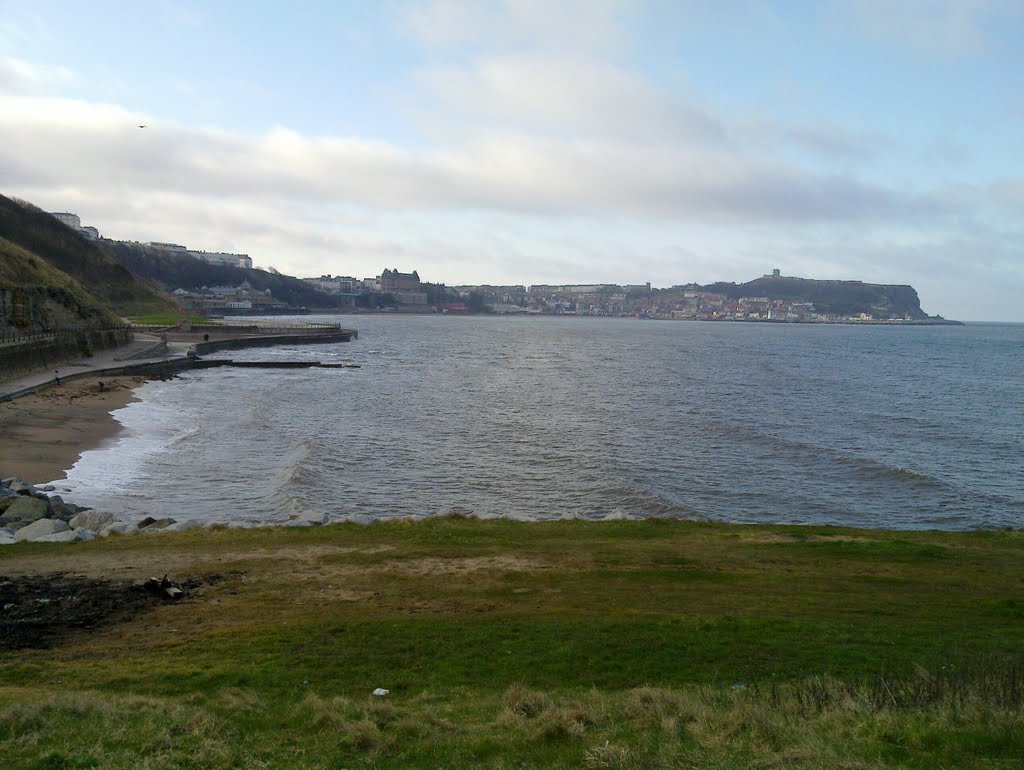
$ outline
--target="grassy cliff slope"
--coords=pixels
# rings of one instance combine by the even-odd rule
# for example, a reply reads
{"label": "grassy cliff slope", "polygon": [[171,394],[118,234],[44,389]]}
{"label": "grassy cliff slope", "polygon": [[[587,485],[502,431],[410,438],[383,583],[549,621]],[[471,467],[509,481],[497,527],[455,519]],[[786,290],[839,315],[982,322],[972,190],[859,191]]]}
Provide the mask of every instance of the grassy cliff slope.
{"label": "grassy cliff slope", "polygon": [[119,324],[120,320],[107,306],[79,282],[49,264],[38,256],[0,236],[0,326],[7,324],[18,328],[37,330],[82,324],[105,326]]}
{"label": "grassy cliff slope", "polygon": [[0,237],[40,257],[53,267],[74,279],[98,300],[122,315],[164,312],[170,312],[176,309],[174,302],[153,287],[135,277],[131,272],[119,264],[97,244],[85,238],[40,209],[0,196]]}

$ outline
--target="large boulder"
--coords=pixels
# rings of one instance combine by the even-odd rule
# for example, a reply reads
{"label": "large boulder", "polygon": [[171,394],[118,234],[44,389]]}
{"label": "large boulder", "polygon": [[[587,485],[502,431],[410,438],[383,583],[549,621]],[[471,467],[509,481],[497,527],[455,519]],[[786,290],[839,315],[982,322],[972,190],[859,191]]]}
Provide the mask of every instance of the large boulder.
{"label": "large boulder", "polygon": [[102,529],[116,520],[114,514],[107,511],[95,510],[89,510],[78,513],[69,520],[70,526],[74,528],[85,528],[97,532],[101,531]]}
{"label": "large boulder", "polygon": [[165,530],[172,525],[176,523],[176,520],[172,518],[161,518],[159,519],[153,520],[144,526],[143,527],[140,521],[140,531],[147,533],[161,531]]}
{"label": "large boulder", "polygon": [[5,522],[27,524],[47,517],[50,512],[48,501],[30,496],[19,496],[4,512],[3,517]]}
{"label": "large boulder", "polygon": [[13,533],[8,530],[4,528],[0,528],[0,546],[5,545],[10,545],[18,542]]}
{"label": "large boulder", "polygon": [[191,529],[200,528],[203,526],[201,522],[193,519],[182,520],[166,527],[164,531],[171,532],[186,531]]}
{"label": "large boulder", "polygon": [[79,507],[72,504],[62,503],[54,503],[52,498],[50,499],[51,507],[51,518],[58,518],[69,523],[80,511]]}
{"label": "large boulder", "polygon": [[20,541],[35,541],[42,537],[45,537],[68,531],[70,531],[68,524],[58,519],[50,519],[42,518],[15,531],[15,538]]}
{"label": "large boulder", "polygon": [[0,481],[0,485],[17,493],[19,489],[31,487],[25,480],[20,477],[15,476],[4,479]]}
{"label": "large boulder", "polygon": [[368,525],[377,523],[380,520],[376,517],[365,514],[353,514],[346,517],[344,520],[355,524]]}
{"label": "large boulder", "polygon": [[286,524],[290,526],[301,526],[322,525],[328,523],[329,517],[324,513],[310,510],[306,510],[299,513],[293,514]]}
{"label": "large boulder", "polygon": [[138,533],[138,528],[136,524],[131,522],[115,521],[98,532],[100,536],[105,537],[112,535],[129,535]]}
{"label": "large boulder", "polygon": [[32,539],[32,542],[75,542],[79,540],[75,531],[70,529],[62,532],[56,533],[49,535],[37,537]]}

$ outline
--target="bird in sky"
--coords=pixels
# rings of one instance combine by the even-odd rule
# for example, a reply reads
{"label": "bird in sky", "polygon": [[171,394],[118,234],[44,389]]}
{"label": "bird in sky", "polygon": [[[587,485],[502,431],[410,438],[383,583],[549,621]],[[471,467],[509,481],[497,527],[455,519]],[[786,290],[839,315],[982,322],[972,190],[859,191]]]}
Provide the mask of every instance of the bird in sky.
{"label": "bird in sky", "polygon": [[138,128],[143,129],[148,127],[145,125],[139,125]]}

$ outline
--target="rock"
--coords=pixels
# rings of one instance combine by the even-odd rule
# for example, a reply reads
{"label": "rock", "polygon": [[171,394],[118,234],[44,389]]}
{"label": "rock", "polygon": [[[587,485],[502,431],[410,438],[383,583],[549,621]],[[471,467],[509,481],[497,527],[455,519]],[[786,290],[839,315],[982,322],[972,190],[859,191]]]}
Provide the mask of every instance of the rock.
{"label": "rock", "polygon": [[373,524],[378,522],[378,518],[365,514],[352,514],[345,519],[353,524],[368,525]]}
{"label": "rock", "polygon": [[300,519],[295,519],[284,522],[282,525],[288,527],[310,527],[314,526],[314,523],[308,520]]}
{"label": "rock", "polygon": [[107,511],[93,510],[89,510],[77,514],[70,519],[69,523],[71,527],[78,528],[83,527],[97,532],[102,530],[103,528],[116,521],[116,517],[111,513]]}
{"label": "rock", "polygon": [[4,479],[0,481],[0,485],[6,488],[12,488],[16,485],[25,485],[28,483],[20,477],[15,476]]}
{"label": "rock", "polygon": [[41,537],[45,537],[63,532],[70,531],[68,524],[58,519],[53,519],[41,518],[15,531],[15,538],[20,541],[28,540],[34,541]]}
{"label": "rock", "polygon": [[13,533],[8,530],[4,528],[0,528],[0,545],[11,545],[18,542]]}
{"label": "rock", "polygon": [[77,515],[76,506],[61,503],[53,504],[51,498],[51,517],[60,519],[68,522]]}
{"label": "rock", "polygon": [[[326,514],[314,511],[304,511],[301,513],[295,514],[290,517],[290,522],[308,522],[309,525],[322,525],[328,522],[328,517]],[[300,524],[299,526],[305,526]]]}
{"label": "rock", "polygon": [[187,520],[180,521],[166,527],[165,531],[171,532],[186,531],[191,529],[200,528],[203,526],[201,522],[193,519],[189,519]]}
{"label": "rock", "polygon": [[143,584],[146,591],[158,597],[173,600],[181,599],[185,594],[180,584],[173,583],[166,575],[162,578],[151,577]]}
{"label": "rock", "polygon": [[59,495],[49,495],[49,499],[51,506],[59,504],[63,504],[64,502],[63,498]]}
{"label": "rock", "polygon": [[5,512],[18,498],[17,496],[11,497],[5,497],[0,497],[0,515],[4,514]]}
{"label": "rock", "polygon": [[94,532],[83,527],[78,527],[73,530],[76,540],[83,541],[93,540],[96,536]]}
{"label": "rock", "polygon": [[41,491],[44,492],[51,492],[56,490],[56,487],[53,485],[46,485],[38,489]]}
{"label": "rock", "polygon": [[47,501],[28,496],[19,496],[7,509],[4,513],[4,518],[8,523],[17,522],[25,524],[46,518],[51,512]]}
{"label": "rock", "polygon": [[152,520],[147,524],[144,527],[140,521],[139,526],[139,530],[145,532],[152,532],[165,530],[168,527],[176,523],[176,520],[172,518],[162,518],[160,519]]}
{"label": "rock", "polygon": [[147,516],[137,522],[137,526],[140,530],[148,526],[156,521],[154,518]]}
{"label": "rock", "polygon": [[112,535],[133,535],[138,533],[138,528],[136,524],[128,522],[116,521],[99,530],[99,536],[106,537]]}
{"label": "rock", "polygon": [[59,533],[37,537],[31,539],[32,542],[50,542],[54,543],[59,542],[74,542],[78,540],[74,530],[67,530]]}

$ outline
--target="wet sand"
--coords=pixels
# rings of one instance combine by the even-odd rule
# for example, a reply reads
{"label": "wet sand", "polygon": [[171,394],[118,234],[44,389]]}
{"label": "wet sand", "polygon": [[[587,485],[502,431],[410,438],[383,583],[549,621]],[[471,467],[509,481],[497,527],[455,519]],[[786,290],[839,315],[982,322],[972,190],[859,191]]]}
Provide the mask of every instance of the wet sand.
{"label": "wet sand", "polygon": [[109,413],[134,401],[133,388],[146,380],[141,377],[117,377],[103,380],[105,386],[103,394],[99,392],[98,379],[88,379],[53,387],[11,402],[0,403],[0,477],[19,476],[32,483],[42,484],[63,478],[84,451],[95,448],[116,437],[122,427]]}

